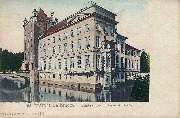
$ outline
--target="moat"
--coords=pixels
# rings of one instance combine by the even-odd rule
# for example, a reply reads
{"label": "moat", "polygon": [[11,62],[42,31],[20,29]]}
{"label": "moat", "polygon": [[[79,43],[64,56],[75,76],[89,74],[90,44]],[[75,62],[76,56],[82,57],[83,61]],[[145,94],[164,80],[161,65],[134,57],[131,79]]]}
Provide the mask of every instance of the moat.
{"label": "moat", "polygon": [[[106,90],[100,90],[95,92],[93,91],[81,91],[74,89],[68,89],[57,87],[44,85],[34,86],[23,86],[23,84],[18,84],[18,81],[8,80],[1,78],[0,81],[0,102],[131,102],[130,98],[132,90],[132,85],[131,83],[120,87],[121,88],[116,89]],[[4,81],[6,81],[6,85],[5,86]]]}

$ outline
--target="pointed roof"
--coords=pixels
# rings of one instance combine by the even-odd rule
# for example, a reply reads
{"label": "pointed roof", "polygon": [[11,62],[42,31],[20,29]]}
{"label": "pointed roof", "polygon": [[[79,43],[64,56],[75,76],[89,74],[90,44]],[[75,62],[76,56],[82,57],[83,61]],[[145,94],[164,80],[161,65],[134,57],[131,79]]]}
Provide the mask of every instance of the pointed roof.
{"label": "pointed roof", "polygon": [[39,20],[43,20],[47,19],[47,16],[41,8],[40,8],[38,12],[37,17]]}

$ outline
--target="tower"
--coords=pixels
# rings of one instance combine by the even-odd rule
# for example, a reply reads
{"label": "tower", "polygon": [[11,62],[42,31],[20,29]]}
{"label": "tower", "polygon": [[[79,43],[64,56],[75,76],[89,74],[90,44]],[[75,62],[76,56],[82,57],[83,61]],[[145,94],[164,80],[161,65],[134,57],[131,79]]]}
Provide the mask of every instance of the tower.
{"label": "tower", "polygon": [[37,72],[38,66],[38,44],[39,36],[43,34],[46,30],[46,22],[47,16],[41,8],[39,11],[36,11],[36,9],[34,9],[31,16],[29,22],[25,17],[23,28],[24,26],[24,62],[26,71],[29,71],[29,77],[31,90],[32,96],[32,101],[37,101],[38,93],[37,94],[38,86],[38,70]]}

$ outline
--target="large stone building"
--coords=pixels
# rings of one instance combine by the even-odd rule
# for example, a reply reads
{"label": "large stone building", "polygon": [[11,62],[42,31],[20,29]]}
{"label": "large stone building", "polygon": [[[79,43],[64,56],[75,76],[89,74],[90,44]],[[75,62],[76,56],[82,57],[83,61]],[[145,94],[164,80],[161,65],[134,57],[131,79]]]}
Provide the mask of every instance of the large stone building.
{"label": "large stone building", "polygon": [[54,17],[54,13],[52,12],[50,17],[47,16],[41,8],[39,11],[34,10],[32,16],[29,21],[24,20],[24,37],[24,64],[26,65],[26,69],[30,71],[30,75],[31,83],[35,83],[65,87],[71,88],[86,89],[90,89],[94,90],[98,88],[102,88],[107,89],[117,84],[118,83],[125,82],[138,74],[140,70],[140,50],[137,49],[125,43],[128,38],[117,33],[117,26],[118,22],[115,20],[116,14],[113,13],[99,6],[95,3],[91,2],[89,6],[81,10],[59,22],[57,18]]}

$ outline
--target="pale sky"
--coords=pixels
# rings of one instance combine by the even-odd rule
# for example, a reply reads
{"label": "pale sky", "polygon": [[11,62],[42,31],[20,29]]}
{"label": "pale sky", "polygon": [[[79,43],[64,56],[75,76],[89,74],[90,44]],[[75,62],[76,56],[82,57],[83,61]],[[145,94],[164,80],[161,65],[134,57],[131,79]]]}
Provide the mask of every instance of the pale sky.
{"label": "pale sky", "polygon": [[[156,25],[160,26],[159,22],[170,22],[172,26],[172,20],[177,20],[177,15],[173,16],[169,16],[168,14],[163,14],[168,11],[174,13],[178,12],[176,8],[178,1],[168,0],[157,1],[155,0],[150,1],[146,0],[94,0],[97,4],[117,14],[116,20],[119,22],[118,27],[118,33],[119,33],[129,38],[127,41],[127,43],[135,47],[140,49],[144,49],[150,52],[152,47],[156,41],[155,40],[154,33],[157,33],[159,31]],[[74,0],[0,0],[0,48],[7,49],[14,52],[23,52],[23,22],[24,18],[29,19],[32,14],[33,9],[35,8],[37,9],[42,8],[48,16],[53,10],[55,12],[55,16],[61,21],[66,17],[74,13],[87,6],[89,0]],[[156,27],[155,32],[152,31],[153,25]],[[158,13],[164,16],[159,16],[155,17]],[[171,4],[173,5],[167,7],[163,6]],[[170,17],[170,21],[166,21],[166,17],[168,20]],[[164,9],[159,9],[161,7]]]}

